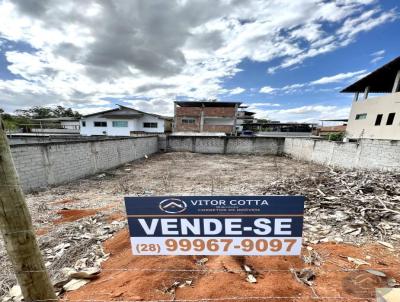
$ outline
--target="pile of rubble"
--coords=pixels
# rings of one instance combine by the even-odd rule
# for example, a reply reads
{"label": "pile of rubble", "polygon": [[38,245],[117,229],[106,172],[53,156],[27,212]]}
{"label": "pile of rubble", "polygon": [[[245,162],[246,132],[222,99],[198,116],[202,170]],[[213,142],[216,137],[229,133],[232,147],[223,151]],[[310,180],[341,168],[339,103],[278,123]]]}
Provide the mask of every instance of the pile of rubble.
{"label": "pile of rubble", "polygon": [[306,196],[305,208],[304,231],[305,239],[312,243],[332,241],[341,242],[349,242],[353,244],[361,244],[372,239],[389,248],[393,248],[392,243],[400,240],[400,174],[384,172],[349,171],[332,169],[327,171],[317,171],[308,177],[298,178],[284,178],[271,183],[264,189],[263,194],[289,195],[302,195]]}
{"label": "pile of rubble", "polygon": [[[97,277],[100,272],[100,264],[107,259],[109,255],[104,252],[102,246],[102,242],[108,239],[117,231],[126,226],[126,221],[114,221],[110,223],[107,222],[107,216],[98,213],[98,215],[86,218],[80,220],[61,227],[57,227],[45,235],[39,238],[39,244],[44,256],[45,265],[55,286],[57,293],[61,294],[65,291],[74,290],[86,284],[92,279]],[[22,296],[19,286],[15,285],[16,281],[13,272],[6,270],[12,266],[7,260],[6,255],[2,253],[0,256],[1,280],[0,297],[3,297],[2,301],[20,301]]]}

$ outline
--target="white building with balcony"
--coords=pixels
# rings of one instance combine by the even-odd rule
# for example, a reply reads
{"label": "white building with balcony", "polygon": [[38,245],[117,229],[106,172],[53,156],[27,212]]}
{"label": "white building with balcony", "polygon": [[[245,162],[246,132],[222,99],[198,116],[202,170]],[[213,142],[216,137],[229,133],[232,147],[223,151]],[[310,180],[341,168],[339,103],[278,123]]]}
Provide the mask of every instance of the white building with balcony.
{"label": "white building with balcony", "polygon": [[[341,91],[345,93],[355,93],[346,130],[346,138],[350,140],[364,138],[375,139],[400,140],[400,57],[397,58],[369,74]],[[371,93],[377,93],[380,94],[371,98]]]}

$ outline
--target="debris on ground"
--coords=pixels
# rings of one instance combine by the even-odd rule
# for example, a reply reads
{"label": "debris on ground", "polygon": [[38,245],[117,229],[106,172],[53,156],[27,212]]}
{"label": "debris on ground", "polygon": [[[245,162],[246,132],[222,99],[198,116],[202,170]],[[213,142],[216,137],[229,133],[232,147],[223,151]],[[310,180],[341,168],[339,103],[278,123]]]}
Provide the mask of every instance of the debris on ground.
{"label": "debris on ground", "polygon": [[332,241],[333,242],[347,242],[355,244],[360,244],[370,240],[379,240],[378,242],[389,249],[393,249],[392,241],[400,241],[399,233],[400,225],[400,174],[391,172],[334,170],[330,169],[318,173],[314,173],[306,177],[292,177],[279,179],[268,184],[262,194],[285,194],[302,195],[306,196],[304,226],[305,239],[312,243]]}
{"label": "debris on ground", "polygon": [[309,246],[308,245],[306,249],[308,254],[309,255],[303,255],[302,257],[305,264],[308,264],[317,266],[321,266],[322,262],[322,258],[316,250]]}
{"label": "debris on ground", "polygon": [[[100,214],[91,217],[87,217],[62,226],[58,225],[47,233],[39,238],[39,245],[42,252],[46,267],[54,284],[58,284],[62,288],[64,285],[64,290],[73,290],[91,281],[88,275],[95,276],[96,272],[100,267],[102,262],[108,259],[109,255],[105,253],[102,246],[102,242],[111,237],[117,231],[125,227],[126,222],[116,222],[108,223],[107,216]],[[86,279],[86,281],[75,281],[68,284],[71,278],[66,279],[62,270],[69,267],[73,268],[78,280]],[[7,284],[15,284],[14,276],[12,273],[1,280]],[[89,278],[82,278],[86,276]]]}
{"label": "debris on ground", "polygon": [[[280,292],[297,295],[302,292],[302,285],[292,278],[288,267],[286,272],[280,272],[281,265],[290,263],[308,283],[314,281],[300,273],[304,265],[311,266],[316,278],[322,281],[314,283],[317,291],[328,296],[337,296],[344,293],[331,291],[324,284],[334,284],[339,289],[344,275],[358,267],[356,263],[348,261],[347,257],[364,261],[371,264],[359,268],[380,270],[387,275],[387,286],[397,287],[400,277],[396,272],[400,271],[396,263],[400,241],[400,174],[391,172],[354,171],[334,169],[285,157],[245,155],[210,155],[182,152],[160,154],[126,164],[120,168],[103,172],[88,178],[33,193],[27,195],[27,201],[38,236],[38,241],[53,282],[61,293],[63,287],[73,279],[91,281],[81,288],[65,295],[91,300],[92,296],[84,296],[87,290],[93,288],[92,295],[104,300],[113,297],[128,300],[142,300],[149,297],[164,298],[151,292],[163,284],[172,284],[177,280],[195,280],[195,284],[190,286],[180,283],[184,288],[176,292],[184,298],[196,298],[214,295],[216,290],[237,295],[246,294],[254,296],[262,292],[266,296],[278,287]],[[114,239],[118,230],[125,230],[123,196],[176,195],[190,195],[241,195],[284,194],[305,195],[304,246],[302,258],[282,257],[278,265],[275,257],[244,257],[242,262],[231,256],[199,258],[188,257],[152,258],[131,257],[128,237],[113,241],[114,245],[123,247],[123,257],[119,260],[137,261],[133,268],[163,267],[176,268],[198,270],[198,274],[181,272],[177,273],[128,271],[123,273],[102,270],[99,279],[86,279],[70,278],[64,275],[63,269],[71,274],[99,268],[113,260],[119,252],[103,250],[103,243]],[[0,297],[6,296],[15,301],[9,294],[16,281],[11,265],[6,256],[3,244],[0,239]],[[258,283],[250,284],[244,278],[244,265],[263,273],[260,279],[254,270],[252,274]],[[360,253],[369,243],[375,243],[379,252]],[[344,249],[340,254],[346,256],[333,258],[337,249]],[[103,285],[109,282],[114,285],[103,292]],[[217,267],[217,272],[206,272],[212,266]],[[291,279],[293,283],[280,282],[281,278]],[[323,272],[326,267],[340,272]],[[276,273],[262,270],[276,268]],[[132,285],[128,280],[141,280]],[[113,268],[125,268],[121,263]],[[349,252],[351,247],[358,253]],[[239,285],[232,289],[232,283]],[[54,223],[59,218],[60,224]]]}
{"label": "debris on ground", "polygon": [[395,288],[400,288],[400,283],[394,278],[388,278],[387,283],[388,287]]}
{"label": "debris on ground", "polygon": [[196,264],[200,266],[204,266],[208,261],[208,258],[202,258],[198,260],[197,259]]}
{"label": "debris on ground", "polygon": [[73,269],[69,268],[71,270],[66,274],[68,278],[82,279],[95,279],[99,277],[100,271],[101,271],[99,267],[90,267],[92,268],[88,268],[81,271],[77,271]]}
{"label": "debris on ground", "polygon": [[351,257],[347,257],[347,260],[352,263],[355,264],[356,268],[358,268],[363,265],[367,265],[370,266],[370,263],[367,262],[361,259]]}
{"label": "debris on ground", "polygon": [[252,268],[247,265],[244,265],[243,267],[247,275],[246,280],[247,282],[252,283],[257,283],[257,280],[255,276],[256,274]]}
{"label": "debris on ground", "polygon": [[299,270],[292,269],[290,270],[295,278],[298,282],[303,283],[309,286],[312,286],[313,284],[314,279],[315,280],[316,276],[315,272],[312,269],[306,268]]}
{"label": "debris on ground", "polygon": [[23,297],[21,289],[19,285],[15,285],[9,290],[8,294],[3,297],[2,302],[14,301],[15,302],[21,302],[23,299]]}
{"label": "debris on ground", "polygon": [[193,280],[184,280],[180,281],[177,281],[173,282],[170,286],[166,287],[161,290],[163,293],[168,294],[173,296],[173,300],[175,299],[176,291],[179,288],[187,287],[188,286],[192,286],[193,282]]}
{"label": "debris on ground", "polygon": [[70,281],[63,286],[63,290],[67,292],[70,291],[76,290],[90,282],[90,280],[86,279],[71,279]]}
{"label": "debris on ground", "polygon": [[394,248],[395,247],[391,244],[387,242],[381,241],[377,241],[378,243],[386,247],[387,248],[388,248],[393,250]]}
{"label": "debris on ground", "polygon": [[386,277],[386,274],[383,272],[371,269],[368,269],[365,271],[376,276],[382,277]]}

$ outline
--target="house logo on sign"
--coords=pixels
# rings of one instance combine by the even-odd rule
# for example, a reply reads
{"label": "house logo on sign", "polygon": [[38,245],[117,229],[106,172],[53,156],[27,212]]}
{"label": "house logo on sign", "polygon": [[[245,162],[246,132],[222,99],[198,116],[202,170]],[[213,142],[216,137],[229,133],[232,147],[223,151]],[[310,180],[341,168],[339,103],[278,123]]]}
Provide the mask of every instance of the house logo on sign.
{"label": "house logo on sign", "polygon": [[184,212],[187,208],[187,204],[183,201],[179,199],[174,198],[170,198],[168,199],[162,200],[159,205],[159,207],[162,211],[166,213],[173,214]]}

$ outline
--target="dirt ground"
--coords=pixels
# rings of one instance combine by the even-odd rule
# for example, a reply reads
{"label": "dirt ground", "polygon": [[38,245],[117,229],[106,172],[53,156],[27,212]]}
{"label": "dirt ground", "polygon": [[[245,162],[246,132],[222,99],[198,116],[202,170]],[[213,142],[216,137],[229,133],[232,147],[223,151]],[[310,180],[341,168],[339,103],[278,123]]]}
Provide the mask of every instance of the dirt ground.
{"label": "dirt ground", "polygon": [[[303,254],[308,257],[313,250],[321,256],[321,265],[306,264],[301,257],[232,257],[228,256],[210,257],[204,265],[199,265],[197,260],[203,257],[175,256],[132,256],[127,229],[122,229],[103,244],[110,257],[102,266],[102,272],[99,278],[78,290],[67,293],[63,298],[73,300],[123,301],[140,300],[163,300],[218,301],[309,301],[317,299],[329,301],[374,301],[376,287],[386,287],[390,279],[400,280],[399,242],[394,242],[394,250],[366,239],[364,244],[353,244],[333,242],[313,243],[309,241],[304,243]],[[283,179],[293,179],[294,184],[302,179],[329,171],[327,167],[293,160],[285,157],[240,155],[210,155],[187,153],[164,153],[130,163],[120,168],[74,182],[26,195],[38,237],[54,238],[59,230],[95,215],[103,215],[107,221],[124,220],[123,196],[172,195],[227,195],[231,194],[254,195],[268,194],[267,185]],[[316,275],[311,287],[296,280],[291,269],[311,268]],[[256,275],[257,283],[251,284],[245,280],[244,263],[252,268]],[[189,281],[190,285],[177,289],[173,295],[169,288],[177,281],[182,282]],[[347,256],[361,259],[369,263],[359,266],[349,262]],[[386,277],[378,277],[364,270],[373,269],[386,273]]]}
{"label": "dirt ground", "polygon": [[[131,256],[128,230],[122,230],[105,244],[107,252],[111,253],[110,259],[104,263],[101,277],[79,290],[69,293],[65,298],[73,300],[120,300],[124,301],[139,300],[171,300],[175,297],[177,301],[186,300],[193,301],[227,298],[223,301],[315,301],[317,297],[322,300],[353,301],[374,301],[376,287],[387,287],[387,278],[400,279],[399,258],[384,250],[376,244],[370,244],[360,247],[343,244],[325,243],[311,246],[323,257],[323,263],[320,267],[305,265],[301,257],[288,257],[280,256],[272,257],[254,256],[250,257],[232,256],[214,256],[208,257],[208,262],[203,266],[196,265],[196,261],[202,257],[180,256]],[[387,277],[383,278],[377,277],[361,270],[356,270],[344,257],[349,256],[361,259],[369,259],[371,267],[385,273]],[[289,269],[299,269],[308,267],[313,269],[317,276],[311,287],[297,281]],[[252,268],[257,274],[257,284],[251,284],[246,281],[246,275],[243,270],[244,263]],[[193,284],[176,290],[175,295],[164,291],[175,282],[184,282],[189,279]],[[303,254],[307,256],[307,250],[303,250]]]}

